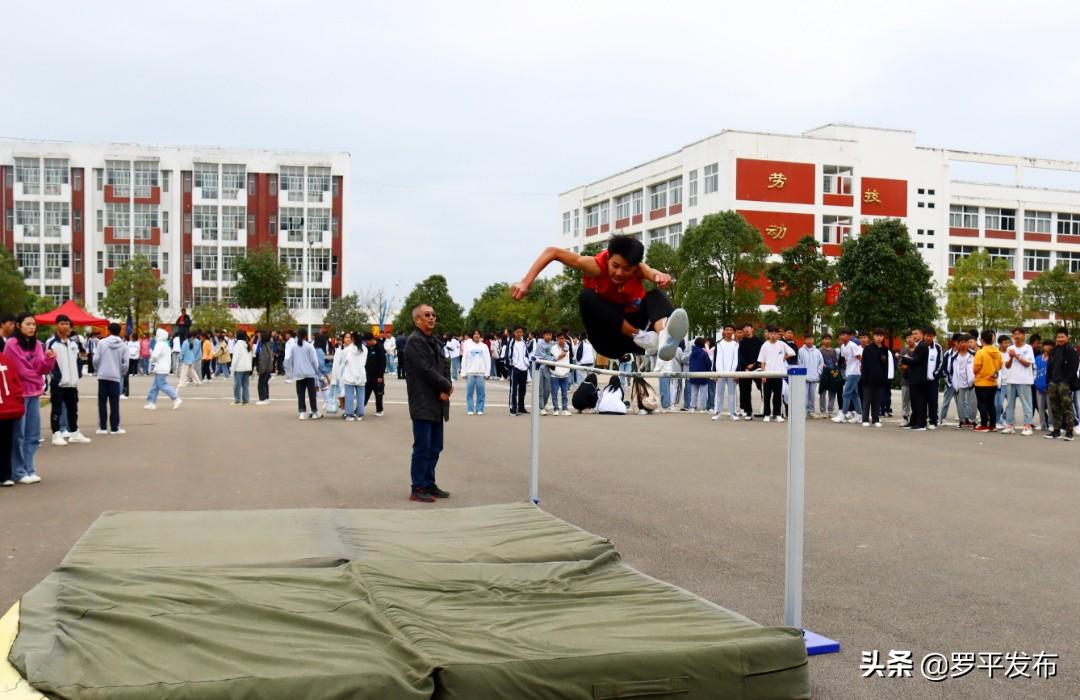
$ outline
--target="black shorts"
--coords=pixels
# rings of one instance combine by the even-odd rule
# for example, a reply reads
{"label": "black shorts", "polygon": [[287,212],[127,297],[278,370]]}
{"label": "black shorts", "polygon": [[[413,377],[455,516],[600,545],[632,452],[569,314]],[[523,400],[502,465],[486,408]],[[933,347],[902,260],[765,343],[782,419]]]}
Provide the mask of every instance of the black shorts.
{"label": "black shorts", "polygon": [[657,320],[668,318],[674,310],[674,306],[666,294],[661,290],[657,289],[647,292],[639,309],[629,313],[625,312],[622,305],[602,299],[594,290],[585,288],[579,296],[580,313],[589,339],[596,351],[610,359],[616,359],[625,354],[644,354],[644,349],[633,342],[632,338],[622,333],[622,325],[624,320],[639,329],[651,329]]}

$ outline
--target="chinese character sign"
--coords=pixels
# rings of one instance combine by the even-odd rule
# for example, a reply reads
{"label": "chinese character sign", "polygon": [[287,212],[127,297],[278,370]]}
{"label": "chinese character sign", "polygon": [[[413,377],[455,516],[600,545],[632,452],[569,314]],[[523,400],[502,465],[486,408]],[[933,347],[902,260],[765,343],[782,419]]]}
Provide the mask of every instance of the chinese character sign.
{"label": "chinese character sign", "polygon": [[786,235],[787,231],[787,227],[783,225],[778,225],[774,224],[766,227],[765,232],[766,235],[774,240],[782,240]]}
{"label": "chinese character sign", "polygon": [[868,189],[864,191],[863,199],[864,203],[874,203],[881,204],[882,202],[878,190],[872,189]]}
{"label": "chinese character sign", "polygon": [[769,182],[768,189],[782,189],[785,185],[787,181],[787,177],[781,172],[774,172],[770,174],[768,180]]}

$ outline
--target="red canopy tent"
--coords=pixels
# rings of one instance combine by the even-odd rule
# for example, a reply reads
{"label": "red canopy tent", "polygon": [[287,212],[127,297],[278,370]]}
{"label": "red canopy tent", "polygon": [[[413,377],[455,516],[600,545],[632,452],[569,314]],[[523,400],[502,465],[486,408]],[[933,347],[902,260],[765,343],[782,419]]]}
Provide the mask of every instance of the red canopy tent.
{"label": "red canopy tent", "polygon": [[48,313],[35,315],[35,322],[42,325],[55,325],[58,315],[67,315],[73,326],[89,326],[104,327],[108,325],[108,319],[95,317],[89,314],[73,301],[69,300]]}

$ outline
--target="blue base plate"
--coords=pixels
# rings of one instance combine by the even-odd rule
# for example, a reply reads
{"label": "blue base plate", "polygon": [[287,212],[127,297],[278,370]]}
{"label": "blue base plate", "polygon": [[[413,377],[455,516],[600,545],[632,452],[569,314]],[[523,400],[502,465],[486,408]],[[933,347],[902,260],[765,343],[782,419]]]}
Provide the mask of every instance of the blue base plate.
{"label": "blue base plate", "polygon": [[806,644],[808,656],[831,653],[836,653],[840,651],[840,646],[839,642],[825,637],[808,630],[803,630],[804,639]]}

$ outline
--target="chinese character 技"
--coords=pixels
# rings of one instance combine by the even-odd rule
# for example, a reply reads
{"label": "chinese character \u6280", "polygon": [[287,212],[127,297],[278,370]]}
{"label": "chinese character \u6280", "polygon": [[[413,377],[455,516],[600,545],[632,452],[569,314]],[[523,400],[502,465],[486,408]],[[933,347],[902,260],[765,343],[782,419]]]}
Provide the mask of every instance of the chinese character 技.
{"label": "chinese character \u6280", "polygon": [[876,189],[869,189],[864,192],[863,198],[865,203],[882,203],[880,198],[879,193]]}

